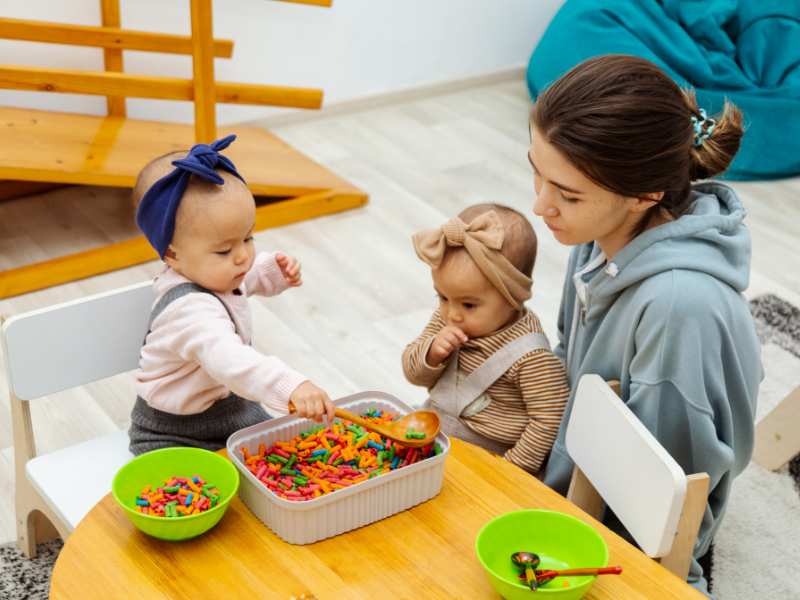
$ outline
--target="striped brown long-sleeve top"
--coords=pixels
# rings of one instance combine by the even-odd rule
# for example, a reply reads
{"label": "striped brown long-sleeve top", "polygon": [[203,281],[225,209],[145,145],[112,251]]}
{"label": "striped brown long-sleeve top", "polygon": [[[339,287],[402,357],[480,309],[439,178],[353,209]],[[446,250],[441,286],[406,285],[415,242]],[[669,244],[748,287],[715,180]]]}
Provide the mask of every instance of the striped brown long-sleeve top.
{"label": "striped brown long-sleeve top", "polygon": [[[538,348],[522,356],[496,381],[486,390],[491,400],[486,408],[474,415],[461,419],[469,428],[481,435],[511,447],[504,455],[506,459],[532,473],[537,473],[550,452],[558,431],[570,390],[566,373],[561,361],[550,351]],[[471,339],[461,346],[458,356],[458,368],[462,375],[469,375],[501,347],[515,339],[532,332],[543,333],[540,321],[531,311],[526,311],[518,320],[490,336]],[[403,367],[406,378],[413,384],[425,386],[431,390],[447,367],[447,361],[435,368],[427,364],[426,357],[432,341],[445,324],[437,309],[420,336],[407,346],[403,354]]]}

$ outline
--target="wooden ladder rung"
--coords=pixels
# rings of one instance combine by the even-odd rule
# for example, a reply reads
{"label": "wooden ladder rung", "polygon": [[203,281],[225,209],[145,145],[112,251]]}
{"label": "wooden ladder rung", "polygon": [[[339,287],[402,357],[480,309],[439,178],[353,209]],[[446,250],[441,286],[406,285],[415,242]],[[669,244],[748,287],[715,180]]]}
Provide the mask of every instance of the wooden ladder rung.
{"label": "wooden ladder rung", "polygon": [[[192,55],[192,44],[190,36],[145,32],[111,27],[76,25],[41,21],[5,18],[0,18],[0,39],[7,39],[84,46]],[[215,39],[213,43],[213,53],[216,58],[231,58],[233,51],[233,40]]]}
{"label": "wooden ladder rung", "polygon": [[[194,80],[170,77],[135,75],[113,72],[100,72],[32,67],[12,65],[0,65],[0,88],[110,96],[119,96],[190,101],[194,99]],[[319,109],[322,104],[323,93],[321,89],[224,82],[216,81],[215,86],[215,98],[217,102],[235,104],[266,105],[312,109]]]}

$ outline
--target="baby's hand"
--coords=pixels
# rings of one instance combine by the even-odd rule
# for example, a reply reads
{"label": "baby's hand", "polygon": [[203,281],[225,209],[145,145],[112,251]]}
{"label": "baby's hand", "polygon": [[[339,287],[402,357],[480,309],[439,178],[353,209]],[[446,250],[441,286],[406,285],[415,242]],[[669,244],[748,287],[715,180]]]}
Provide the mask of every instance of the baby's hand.
{"label": "baby's hand", "polygon": [[453,353],[457,349],[469,339],[466,335],[460,328],[448,325],[441,329],[436,335],[427,353],[426,361],[430,366],[437,367]]}
{"label": "baby's hand", "polygon": [[284,278],[290,287],[299,287],[302,283],[300,264],[295,258],[278,253],[275,258]]}
{"label": "baby's hand", "polygon": [[323,416],[327,416],[329,422],[333,420],[335,407],[326,392],[309,381],[305,381],[296,388],[292,393],[289,400],[290,410],[292,405],[299,416],[310,418],[320,423]]}

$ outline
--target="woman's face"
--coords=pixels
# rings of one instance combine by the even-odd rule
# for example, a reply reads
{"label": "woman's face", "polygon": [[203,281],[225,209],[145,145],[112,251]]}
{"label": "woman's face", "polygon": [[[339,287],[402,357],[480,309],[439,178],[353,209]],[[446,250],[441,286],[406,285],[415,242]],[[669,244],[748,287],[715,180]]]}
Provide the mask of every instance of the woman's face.
{"label": "woman's face", "polygon": [[645,210],[652,206],[655,201],[622,196],[599,186],[581,172],[531,124],[531,145],[527,156],[533,168],[536,195],[533,212],[543,220],[558,241],[566,245],[576,245],[596,240],[609,257],[628,242]]}

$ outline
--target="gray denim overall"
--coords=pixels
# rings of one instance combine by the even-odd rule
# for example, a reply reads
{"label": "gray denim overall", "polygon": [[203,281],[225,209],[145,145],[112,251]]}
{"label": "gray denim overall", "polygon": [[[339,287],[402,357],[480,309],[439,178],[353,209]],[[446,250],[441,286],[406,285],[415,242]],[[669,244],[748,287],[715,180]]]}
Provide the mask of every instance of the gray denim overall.
{"label": "gray denim overall", "polygon": [[462,376],[458,370],[458,350],[451,356],[448,365],[431,391],[424,407],[434,409],[440,415],[441,429],[445,434],[482,447],[494,453],[502,455],[511,447],[475,432],[464,423],[463,418],[475,415],[486,407],[491,401],[487,391],[515,362],[529,352],[540,349],[550,349],[546,336],[542,333],[529,333],[510,342],[491,355],[489,359],[468,375]]}
{"label": "gray denim overall", "polygon": [[[229,436],[236,431],[271,418],[259,403],[247,400],[232,393],[230,395],[217,401],[201,413],[184,415],[164,412],[149,406],[141,397],[137,397],[131,416],[131,425],[129,430],[130,450],[134,455],[161,448],[177,446],[189,446],[215,451],[224,447]],[[171,288],[159,300],[150,314],[149,328],[158,316],[173,301],[190,293],[200,292],[212,294],[219,299],[231,319],[238,335],[238,327],[227,305],[212,292],[194,283],[184,283]]]}

